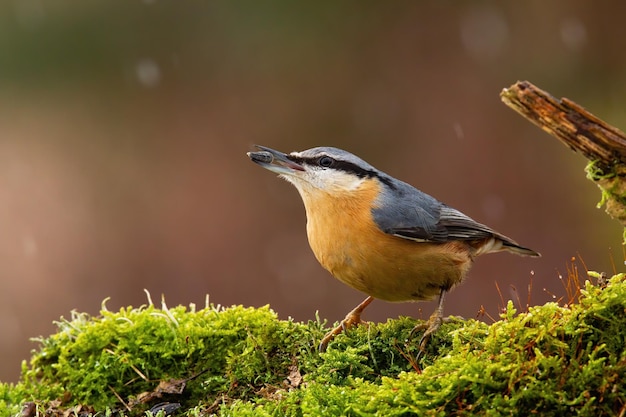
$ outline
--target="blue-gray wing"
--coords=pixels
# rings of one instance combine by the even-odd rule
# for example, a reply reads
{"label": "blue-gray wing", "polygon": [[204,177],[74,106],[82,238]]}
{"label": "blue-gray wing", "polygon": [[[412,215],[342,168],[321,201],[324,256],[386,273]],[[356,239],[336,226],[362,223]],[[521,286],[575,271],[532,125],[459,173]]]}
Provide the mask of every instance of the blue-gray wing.
{"label": "blue-gray wing", "polygon": [[389,183],[375,202],[376,206],[372,211],[374,220],[380,229],[386,233],[403,238],[421,242],[443,243],[451,241],[465,241],[475,249],[475,255],[503,250],[526,256],[541,256],[538,252],[519,245],[513,240],[472,219],[459,211],[444,204],[424,193],[405,183],[388,179]]}
{"label": "blue-gray wing", "polygon": [[500,235],[488,227],[475,221],[461,212],[446,205],[405,183],[396,183],[394,189],[389,189],[381,194],[377,202],[377,206],[373,211],[373,217],[378,226],[386,233],[413,240],[441,243],[453,240],[476,241]]}

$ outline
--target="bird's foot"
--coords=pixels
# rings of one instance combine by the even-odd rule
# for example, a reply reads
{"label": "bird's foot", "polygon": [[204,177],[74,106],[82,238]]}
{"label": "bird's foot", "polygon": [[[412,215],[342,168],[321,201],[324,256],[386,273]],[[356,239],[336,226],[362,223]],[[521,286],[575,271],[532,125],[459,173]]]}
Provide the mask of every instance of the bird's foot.
{"label": "bird's foot", "polygon": [[368,324],[362,320],[361,321],[360,315],[349,314],[338,325],[324,336],[320,343],[319,348],[319,352],[325,352],[328,344],[334,337],[352,327],[362,324]]}
{"label": "bird's foot", "polygon": [[463,320],[463,318],[456,316],[442,317],[441,313],[437,309],[426,322],[417,325],[410,331],[409,340],[412,339],[416,332],[424,331],[419,342],[419,351],[416,357],[416,362],[425,352],[427,343],[431,338],[434,333],[438,330],[443,323],[453,322],[454,321]]}
{"label": "bird's foot", "polygon": [[342,321],[333,329],[324,336],[321,341],[318,348],[319,352],[325,352],[328,344],[334,337],[352,327],[362,324],[368,324],[360,318],[364,309],[373,301],[373,297],[368,297],[354,309],[348,313]]}

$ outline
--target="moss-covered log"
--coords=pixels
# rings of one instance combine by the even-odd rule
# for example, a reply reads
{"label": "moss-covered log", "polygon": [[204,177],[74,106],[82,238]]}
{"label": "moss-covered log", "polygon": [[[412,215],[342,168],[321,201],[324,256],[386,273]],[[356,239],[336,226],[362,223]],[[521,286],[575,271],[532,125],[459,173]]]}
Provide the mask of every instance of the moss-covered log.
{"label": "moss-covered log", "polygon": [[288,416],[533,415],[622,415],[626,409],[626,313],[626,277],[619,275],[600,285],[587,284],[578,298],[567,305],[551,303],[517,314],[511,302],[500,320],[490,325],[474,320],[444,324],[429,345],[428,360],[421,371],[413,361],[418,343],[406,340],[416,321],[406,318],[359,327],[337,337],[322,355],[314,348],[326,330],[320,322],[300,323],[278,319],[269,308],[218,307],[194,308],[148,306],[111,312],[104,309],[98,318],[76,313],[71,319],[58,322],[59,332],[40,341],[40,348],[24,367],[21,381],[17,385],[0,384],[0,417],[18,414],[25,404],[23,416],[61,415],[69,410],[102,415],[142,415],[149,410],[188,416]]}

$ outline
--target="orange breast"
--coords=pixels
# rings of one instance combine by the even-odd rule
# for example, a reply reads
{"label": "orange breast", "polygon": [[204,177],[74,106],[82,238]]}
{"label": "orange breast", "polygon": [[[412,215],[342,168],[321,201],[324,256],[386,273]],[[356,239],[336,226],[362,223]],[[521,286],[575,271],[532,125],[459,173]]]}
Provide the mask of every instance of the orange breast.
{"label": "orange breast", "polygon": [[391,301],[425,300],[437,296],[442,288],[448,289],[462,281],[472,263],[467,244],[460,242],[451,242],[439,244],[417,242],[383,233],[374,222],[371,210],[380,186],[377,179],[368,179],[356,190],[336,196],[317,191],[311,194],[304,192],[302,196],[307,214],[307,232],[310,245],[318,261],[336,278],[352,287],[376,298]]}

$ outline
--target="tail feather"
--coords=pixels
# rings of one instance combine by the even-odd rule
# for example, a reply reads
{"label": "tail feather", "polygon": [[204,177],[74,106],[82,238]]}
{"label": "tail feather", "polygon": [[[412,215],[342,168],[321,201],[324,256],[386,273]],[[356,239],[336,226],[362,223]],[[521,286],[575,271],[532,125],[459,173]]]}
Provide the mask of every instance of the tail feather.
{"label": "tail feather", "polygon": [[531,249],[517,244],[513,242],[507,242],[503,241],[502,246],[503,244],[503,249],[508,251],[522,256],[541,257],[541,254]]}
{"label": "tail feather", "polygon": [[481,241],[478,245],[474,245],[475,250],[474,255],[475,256],[502,251],[507,251],[522,256],[541,257],[540,253],[520,245],[511,239],[500,235],[495,235],[485,240]]}

